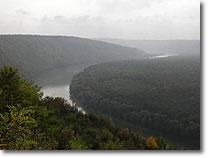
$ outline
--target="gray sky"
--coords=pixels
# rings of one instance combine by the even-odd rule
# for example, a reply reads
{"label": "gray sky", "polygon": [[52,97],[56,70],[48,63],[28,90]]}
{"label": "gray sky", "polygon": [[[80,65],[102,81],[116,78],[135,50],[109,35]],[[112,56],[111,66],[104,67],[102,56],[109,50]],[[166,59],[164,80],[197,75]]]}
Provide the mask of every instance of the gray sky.
{"label": "gray sky", "polygon": [[0,34],[33,34],[56,35],[64,35],[85,37],[90,38],[107,37],[111,38],[134,39],[200,39],[200,0],[0,0]]}

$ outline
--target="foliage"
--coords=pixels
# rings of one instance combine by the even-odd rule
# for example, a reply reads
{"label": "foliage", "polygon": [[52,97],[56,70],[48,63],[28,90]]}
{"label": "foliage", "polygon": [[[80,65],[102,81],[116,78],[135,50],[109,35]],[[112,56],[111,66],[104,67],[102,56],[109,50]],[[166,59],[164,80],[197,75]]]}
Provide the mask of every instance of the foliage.
{"label": "foliage", "polygon": [[[0,72],[0,92],[1,104],[7,105],[13,104],[13,102],[17,99],[15,93],[17,93],[19,92],[19,88],[20,82],[17,70],[7,66],[5,66]],[[1,106],[1,110],[3,110],[5,108]]]}
{"label": "foliage", "polygon": [[74,137],[76,138],[69,140],[69,145],[70,149],[75,150],[85,150],[89,147],[88,146],[84,144],[86,143],[79,138]]}
{"label": "foliage", "polygon": [[20,105],[25,107],[27,106],[34,105],[38,104],[39,100],[40,99],[42,95],[39,91],[39,87],[36,86],[25,80],[21,80],[19,76],[18,70],[8,66],[4,66],[0,71],[0,113],[1,111],[3,112],[8,110],[6,106],[11,105],[15,105],[20,104]]}
{"label": "foliage", "polygon": [[[0,85],[1,93],[1,100],[0,105],[3,109],[0,114],[0,149],[19,150],[68,150],[66,149],[75,150],[84,150],[88,149],[99,150],[114,150],[121,149],[144,150],[148,149],[146,143],[146,139],[138,133],[134,133],[127,128],[118,128],[114,127],[110,120],[102,116],[97,116],[91,113],[84,114],[78,111],[76,107],[71,106],[67,101],[62,98],[56,98],[48,97],[42,98],[42,94],[39,92],[39,88],[32,84],[20,78],[17,71],[10,67],[5,67],[0,70],[1,74],[0,79],[4,81],[5,78],[12,82],[14,81],[19,84],[15,85],[6,82]],[[8,87],[11,91],[12,102],[7,105],[2,100],[8,92],[3,87]],[[7,75],[13,72],[12,75]],[[6,70],[9,69],[9,72]]]}
{"label": "foliage", "polygon": [[151,150],[155,150],[158,149],[158,144],[157,146],[156,138],[155,138],[152,136],[151,136],[147,138],[146,142],[147,148]]}
{"label": "foliage", "polygon": [[36,135],[36,131],[37,121],[31,116],[34,114],[34,110],[30,107],[23,108],[19,105],[15,106],[8,106],[9,112],[5,112],[5,113],[0,115],[0,124],[1,136],[0,141],[5,143],[9,149],[37,149],[38,141],[34,138],[38,137]]}

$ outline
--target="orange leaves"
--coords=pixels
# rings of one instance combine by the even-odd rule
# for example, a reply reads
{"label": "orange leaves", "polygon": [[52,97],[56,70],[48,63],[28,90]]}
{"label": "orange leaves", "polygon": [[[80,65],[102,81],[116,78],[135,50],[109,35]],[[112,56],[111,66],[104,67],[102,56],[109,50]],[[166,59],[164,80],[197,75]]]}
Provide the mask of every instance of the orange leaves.
{"label": "orange leaves", "polygon": [[156,141],[156,138],[152,136],[148,137],[146,140],[146,144],[147,148],[151,150],[155,150],[158,149],[158,145]]}
{"label": "orange leaves", "polygon": [[5,150],[7,148],[7,144],[0,144],[0,150]]}

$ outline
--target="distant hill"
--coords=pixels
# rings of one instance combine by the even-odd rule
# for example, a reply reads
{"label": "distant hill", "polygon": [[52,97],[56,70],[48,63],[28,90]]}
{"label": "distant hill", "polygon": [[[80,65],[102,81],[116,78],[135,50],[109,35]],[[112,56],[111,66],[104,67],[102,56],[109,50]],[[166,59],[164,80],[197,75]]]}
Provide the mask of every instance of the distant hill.
{"label": "distant hill", "polygon": [[153,55],[160,54],[174,54],[191,55],[200,54],[200,40],[133,40],[115,39],[105,38],[101,38],[96,40],[104,41],[110,43],[126,46],[130,47],[137,48],[141,49],[150,54],[155,54]]}
{"label": "distant hill", "polygon": [[130,59],[137,58],[144,58],[148,56],[144,51],[137,49],[107,43],[94,40],[87,39],[75,37],[55,36],[49,36],[27,35],[0,35],[0,66],[7,65],[11,65],[17,67],[23,74],[27,79],[31,79],[44,72],[52,69],[84,64],[92,64],[109,61]]}

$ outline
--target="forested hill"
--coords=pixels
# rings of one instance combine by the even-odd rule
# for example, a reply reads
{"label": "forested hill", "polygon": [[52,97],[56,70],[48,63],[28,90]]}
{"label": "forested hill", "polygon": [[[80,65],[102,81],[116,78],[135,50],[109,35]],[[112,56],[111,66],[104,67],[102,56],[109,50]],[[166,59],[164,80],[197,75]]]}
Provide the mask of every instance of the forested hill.
{"label": "forested hill", "polygon": [[34,77],[39,74],[48,70],[67,66],[85,64],[92,64],[96,63],[109,61],[114,60],[119,60],[137,58],[142,58],[146,56],[146,55],[142,50],[121,46],[93,40],[75,37],[55,36],[49,36],[27,35],[0,35],[0,66],[3,66],[5,64],[14,66],[21,70],[26,78],[30,77]]}
{"label": "forested hill", "polygon": [[120,123],[125,122],[127,127],[137,130],[143,129],[144,128],[153,133],[162,135],[179,143],[181,142],[190,149],[199,149],[200,145],[200,60],[198,56],[182,56],[178,57],[161,58],[161,59],[142,60],[124,61],[99,64],[91,66],[73,77],[70,87],[70,93],[73,100],[87,111],[94,112],[105,115],[110,116],[116,125],[124,125]]}

